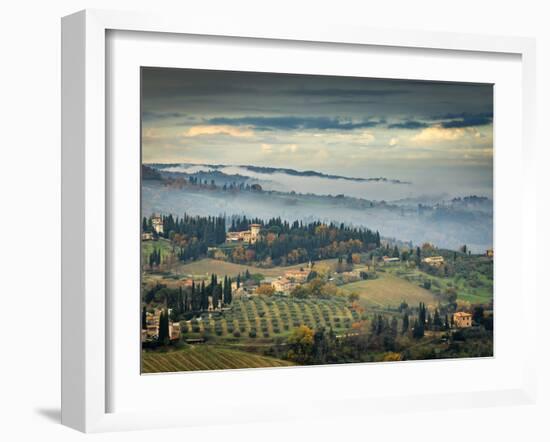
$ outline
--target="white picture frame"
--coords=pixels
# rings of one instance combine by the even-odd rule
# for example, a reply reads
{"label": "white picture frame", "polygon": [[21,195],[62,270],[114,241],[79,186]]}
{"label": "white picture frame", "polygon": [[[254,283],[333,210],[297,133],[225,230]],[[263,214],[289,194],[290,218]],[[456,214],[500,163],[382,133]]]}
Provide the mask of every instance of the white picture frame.
{"label": "white picture frame", "polygon": [[[111,313],[107,290],[109,283],[109,201],[109,161],[106,125],[109,115],[107,95],[109,91],[106,73],[108,51],[106,41],[107,33],[112,31],[131,32],[135,31],[179,35],[215,36],[225,38],[267,39],[272,41],[326,43],[375,46],[381,48],[426,49],[446,51],[464,51],[480,54],[512,54],[521,57],[521,147],[522,169],[521,205],[521,250],[522,274],[526,273],[526,256],[534,255],[536,207],[534,163],[535,159],[535,44],[534,39],[409,31],[393,31],[309,23],[299,27],[277,23],[228,22],[222,25],[210,22],[207,17],[195,17],[187,20],[175,17],[105,11],[87,10],[63,18],[62,25],[62,356],[62,423],[84,432],[194,425],[207,425],[212,416],[202,417],[184,410],[110,411],[108,396],[112,387],[109,374],[111,357],[108,330]],[[378,397],[376,403],[366,397],[330,397],[328,401],[337,401],[340,414],[363,414],[382,409],[389,411],[405,410],[414,403],[416,408],[440,408],[442,402],[449,407],[487,406],[508,403],[532,403],[535,399],[535,365],[529,354],[534,354],[534,333],[536,324],[532,321],[523,331],[526,338],[522,356],[523,376],[505,388],[451,393]],[[294,416],[293,407],[290,403],[287,409],[275,406],[232,417],[228,422],[250,422]],[[521,278],[521,306],[524,310],[536,301],[537,292],[534,279]],[[304,414],[310,416],[324,416],[324,403],[313,401],[314,406]],[[275,376],[274,372],[264,371],[258,383]],[[325,370],[318,366],[309,370]]]}

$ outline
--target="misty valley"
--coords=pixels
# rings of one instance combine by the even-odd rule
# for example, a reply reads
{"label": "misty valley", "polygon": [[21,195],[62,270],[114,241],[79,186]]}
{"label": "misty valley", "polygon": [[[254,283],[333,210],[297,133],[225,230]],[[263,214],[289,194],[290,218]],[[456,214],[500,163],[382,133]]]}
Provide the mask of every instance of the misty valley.
{"label": "misty valley", "polygon": [[[227,166],[167,165],[143,165],[142,212],[145,217],[153,213],[169,213],[180,217],[185,213],[199,215],[244,216],[267,219],[277,217],[290,221],[298,219],[306,222],[321,221],[326,223],[335,222],[377,230],[385,237],[412,244],[433,243],[443,248],[456,249],[466,243],[472,251],[481,252],[493,247],[492,200],[486,197],[467,195],[452,198],[448,195],[424,195],[387,201],[377,197],[378,193],[388,193],[384,188],[391,187],[406,188],[401,193],[409,193],[413,183],[381,178],[359,181],[352,178],[303,172],[254,167],[252,172],[246,167]],[[357,196],[356,184],[361,184],[363,197]],[[346,192],[346,186],[352,187],[352,192]]]}

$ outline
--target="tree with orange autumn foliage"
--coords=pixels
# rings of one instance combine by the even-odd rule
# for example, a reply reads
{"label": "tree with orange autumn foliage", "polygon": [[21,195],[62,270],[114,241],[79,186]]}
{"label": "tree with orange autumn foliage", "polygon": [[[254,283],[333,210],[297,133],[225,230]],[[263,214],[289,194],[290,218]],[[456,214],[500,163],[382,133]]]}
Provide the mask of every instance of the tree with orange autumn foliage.
{"label": "tree with orange autumn foliage", "polygon": [[275,288],[269,284],[261,284],[256,290],[257,295],[271,296],[275,294]]}
{"label": "tree with orange autumn foliage", "polygon": [[302,324],[301,326],[293,330],[287,341],[290,349],[288,354],[289,358],[299,363],[305,363],[310,359],[313,347],[314,339],[314,333],[312,329]]}

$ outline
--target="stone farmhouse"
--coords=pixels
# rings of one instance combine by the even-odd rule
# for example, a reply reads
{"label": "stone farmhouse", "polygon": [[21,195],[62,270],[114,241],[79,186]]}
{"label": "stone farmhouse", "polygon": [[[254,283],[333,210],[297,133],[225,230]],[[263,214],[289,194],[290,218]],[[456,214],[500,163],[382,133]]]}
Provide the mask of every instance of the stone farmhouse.
{"label": "stone farmhouse", "polygon": [[260,237],[260,230],[262,226],[259,224],[250,224],[249,230],[243,231],[231,232],[227,232],[226,237],[226,241],[229,243],[243,242],[249,244],[254,244]]}
{"label": "stone farmhouse", "polygon": [[295,282],[302,283],[306,282],[308,277],[310,273],[310,269],[293,269],[286,272],[285,273],[285,278]]}
{"label": "stone farmhouse", "polygon": [[453,314],[453,319],[455,327],[460,328],[464,328],[471,327],[472,325],[472,314],[465,312],[457,312]]}

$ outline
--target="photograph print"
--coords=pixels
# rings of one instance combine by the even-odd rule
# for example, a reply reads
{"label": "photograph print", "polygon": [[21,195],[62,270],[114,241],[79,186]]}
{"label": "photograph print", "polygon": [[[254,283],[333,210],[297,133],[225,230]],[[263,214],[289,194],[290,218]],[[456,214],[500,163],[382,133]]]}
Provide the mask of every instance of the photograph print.
{"label": "photograph print", "polygon": [[483,357],[493,357],[493,84],[144,67],[141,71],[141,212],[140,227],[141,261],[141,373],[177,372]]}

